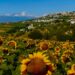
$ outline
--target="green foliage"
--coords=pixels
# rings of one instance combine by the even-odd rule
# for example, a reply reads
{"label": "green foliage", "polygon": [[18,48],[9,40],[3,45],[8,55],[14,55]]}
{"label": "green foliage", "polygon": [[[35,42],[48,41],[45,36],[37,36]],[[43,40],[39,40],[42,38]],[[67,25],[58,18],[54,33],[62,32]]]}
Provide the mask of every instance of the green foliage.
{"label": "green foliage", "polygon": [[29,38],[36,39],[42,39],[43,37],[42,33],[38,30],[32,30],[28,35]]}

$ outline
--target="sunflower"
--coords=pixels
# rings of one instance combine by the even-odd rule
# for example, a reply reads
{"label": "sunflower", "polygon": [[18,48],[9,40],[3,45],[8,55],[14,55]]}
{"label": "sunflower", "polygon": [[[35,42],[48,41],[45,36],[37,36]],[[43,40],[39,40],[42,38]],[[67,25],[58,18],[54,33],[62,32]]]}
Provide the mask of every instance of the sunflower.
{"label": "sunflower", "polygon": [[63,63],[67,63],[71,61],[71,58],[68,56],[64,54],[61,56],[61,62]]}
{"label": "sunflower", "polygon": [[2,52],[5,54],[8,54],[9,50],[8,52],[8,48],[3,48]]}
{"label": "sunflower", "polygon": [[75,75],[75,71],[73,70],[68,70],[67,75]]}
{"label": "sunflower", "polygon": [[21,75],[27,75],[25,74],[36,75],[52,75],[52,72],[54,72],[55,68],[53,63],[49,62],[51,61],[47,59],[49,58],[44,54],[41,52],[36,52],[38,53],[29,54],[29,57],[25,59],[22,60],[21,65]]}
{"label": "sunflower", "polygon": [[17,44],[16,42],[12,40],[13,41],[9,41],[8,44],[8,46],[16,48]]}
{"label": "sunflower", "polygon": [[71,69],[75,71],[75,65],[74,63],[71,67]]}
{"label": "sunflower", "polygon": [[74,44],[70,44],[69,47],[69,49],[74,49]]}
{"label": "sunflower", "polygon": [[63,49],[68,49],[69,47],[70,42],[68,41],[67,41],[63,43],[62,46]]}
{"label": "sunflower", "polygon": [[[60,54],[61,53],[53,52],[53,56],[56,63],[58,63],[59,62]],[[53,60],[53,59],[52,58],[52,60]]]}
{"label": "sunflower", "polygon": [[61,57],[61,61],[64,63],[70,62],[71,60],[71,58],[73,54],[73,50],[68,50],[64,51]]}
{"label": "sunflower", "polygon": [[74,53],[73,50],[67,50],[62,53],[68,56],[70,56]]}
{"label": "sunflower", "polygon": [[53,62],[58,63],[59,55],[59,54],[52,51],[47,52],[49,53],[49,59]]}
{"label": "sunflower", "polygon": [[55,47],[55,52],[58,53],[60,52],[60,48],[58,47],[59,46]]}
{"label": "sunflower", "polygon": [[71,69],[67,71],[67,75],[75,75],[75,65],[74,63],[71,67]]}
{"label": "sunflower", "polygon": [[43,41],[39,43],[39,49],[41,50],[45,50],[49,49],[50,45],[51,44],[47,41]]}

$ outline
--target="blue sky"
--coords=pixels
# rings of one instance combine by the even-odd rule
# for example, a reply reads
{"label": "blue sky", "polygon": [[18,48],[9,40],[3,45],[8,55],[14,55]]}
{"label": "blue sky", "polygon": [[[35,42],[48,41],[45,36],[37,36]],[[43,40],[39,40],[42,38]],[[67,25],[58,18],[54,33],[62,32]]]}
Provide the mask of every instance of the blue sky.
{"label": "blue sky", "polygon": [[0,0],[0,15],[3,14],[5,14],[10,13],[10,14],[14,13],[25,12],[35,16],[38,16],[43,15],[49,13],[61,12],[66,11],[75,11],[75,0]]}

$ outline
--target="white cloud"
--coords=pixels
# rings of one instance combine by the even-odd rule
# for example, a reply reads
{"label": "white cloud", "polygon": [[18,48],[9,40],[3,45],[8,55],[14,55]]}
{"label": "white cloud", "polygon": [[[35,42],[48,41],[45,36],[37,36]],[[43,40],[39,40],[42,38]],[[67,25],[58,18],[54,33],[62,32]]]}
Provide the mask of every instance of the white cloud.
{"label": "white cloud", "polygon": [[9,13],[2,15],[5,16],[33,16],[29,14],[23,11],[23,12],[11,14]]}
{"label": "white cloud", "polygon": [[7,13],[8,14],[4,14],[4,16],[11,16],[11,14]]}
{"label": "white cloud", "polygon": [[26,12],[20,12],[22,13],[17,13],[13,15],[15,16],[28,16]]}

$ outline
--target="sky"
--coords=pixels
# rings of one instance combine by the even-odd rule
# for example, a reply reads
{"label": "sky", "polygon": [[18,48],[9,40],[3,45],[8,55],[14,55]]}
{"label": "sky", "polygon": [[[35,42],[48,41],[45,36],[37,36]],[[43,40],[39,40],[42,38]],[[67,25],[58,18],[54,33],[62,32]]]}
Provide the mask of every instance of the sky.
{"label": "sky", "polygon": [[40,16],[45,15],[49,13],[63,12],[66,11],[75,11],[75,0],[0,0],[0,15],[7,14],[19,13],[22,12],[23,16],[25,11],[25,15],[27,12],[27,14],[35,16]]}

